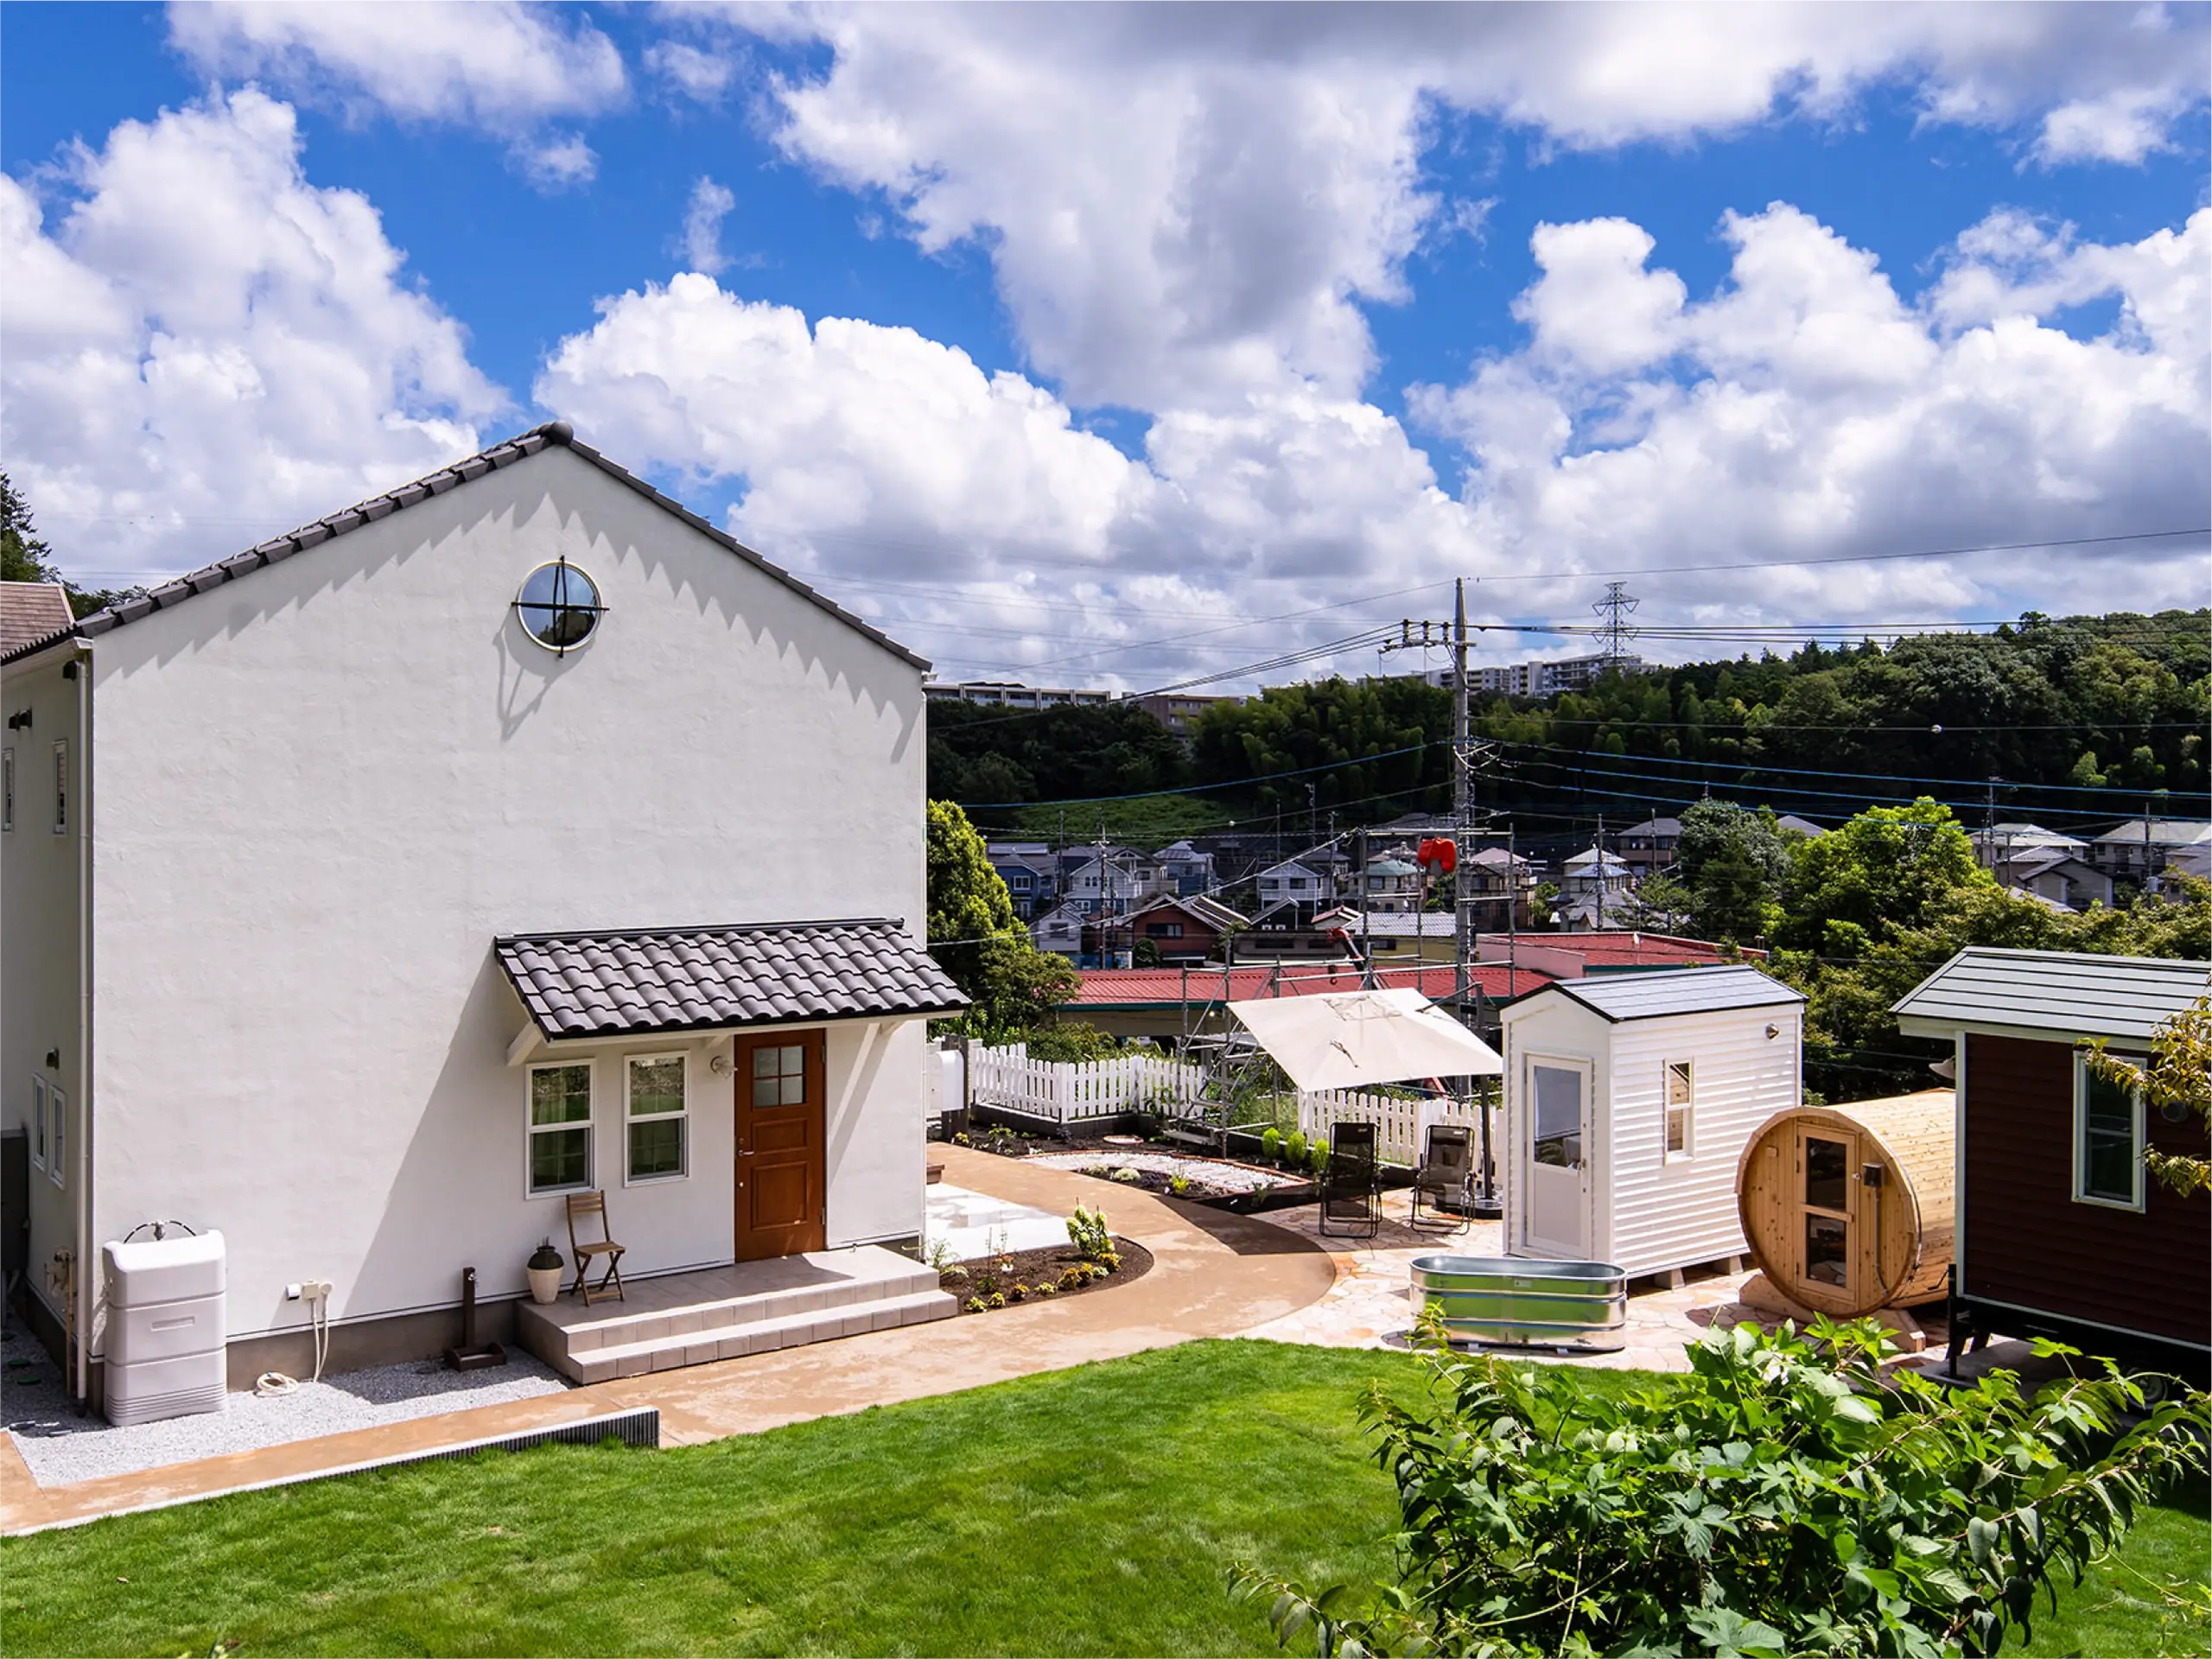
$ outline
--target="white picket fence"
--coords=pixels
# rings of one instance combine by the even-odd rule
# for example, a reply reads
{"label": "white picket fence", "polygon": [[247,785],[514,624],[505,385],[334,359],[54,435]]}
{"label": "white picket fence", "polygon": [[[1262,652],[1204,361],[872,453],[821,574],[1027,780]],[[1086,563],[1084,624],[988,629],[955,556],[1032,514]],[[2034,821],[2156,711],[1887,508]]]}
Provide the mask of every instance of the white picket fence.
{"label": "white picket fence", "polygon": [[1402,1097],[1362,1090],[1300,1091],[1297,1099],[1300,1130],[1309,1139],[1333,1140],[1336,1123],[1349,1119],[1370,1122],[1376,1126],[1376,1155],[1381,1161],[1408,1166],[1418,1164],[1429,1128],[1440,1124],[1464,1125],[1479,1135],[1480,1110],[1451,1101]]}
{"label": "white picket fence", "polygon": [[1114,1116],[1128,1110],[1160,1109],[1197,1100],[1205,1075],[1202,1066],[1142,1054],[1088,1063],[1049,1062],[1030,1059],[1024,1045],[971,1048],[972,1096],[977,1104],[1060,1123]]}

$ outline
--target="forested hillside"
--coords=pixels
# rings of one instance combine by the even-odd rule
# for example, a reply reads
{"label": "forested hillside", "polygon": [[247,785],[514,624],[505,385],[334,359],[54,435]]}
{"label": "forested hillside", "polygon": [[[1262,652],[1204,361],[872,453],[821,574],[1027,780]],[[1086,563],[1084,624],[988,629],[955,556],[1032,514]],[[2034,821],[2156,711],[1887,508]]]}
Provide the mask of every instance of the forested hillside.
{"label": "forested hillside", "polygon": [[[1477,702],[1473,728],[1496,745],[1477,793],[1483,806],[1510,810],[1533,832],[1665,813],[1710,793],[1834,823],[1872,802],[1932,796],[1978,821],[1986,810],[2060,827],[2153,810],[2201,812],[2205,787],[2212,616],[2202,611],[2051,619],[2031,614],[1987,634],[1938,634],[1837,651],[1810,645],[1791,656],[1707,662],[1620,677],[1542,702],[1490,696]],[[1338,812],[1346,824],[1445,804],[1448,796],[1449,693],[1411,678],[1294,684],[1208,712],[1186,750],[1133,707],[1030,713],[938,705],[931,709],[931,792],[971,804],[985,823],[1015,823],[1008,805],[1187,790],[1198,797],[1169,817],[1185,829],[1214,817]]]}

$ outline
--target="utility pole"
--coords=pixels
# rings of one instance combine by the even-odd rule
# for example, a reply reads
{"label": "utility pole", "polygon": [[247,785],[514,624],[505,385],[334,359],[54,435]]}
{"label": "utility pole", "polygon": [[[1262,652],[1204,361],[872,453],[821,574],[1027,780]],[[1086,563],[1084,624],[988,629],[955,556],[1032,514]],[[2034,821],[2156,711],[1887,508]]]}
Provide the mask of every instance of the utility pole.
{"label": "utility pole", "polygon": [[1472,755],[1471,748],[1465,578],[1455,580],[1455,606],[1452,643],[1454,701],[1453,774],[1453,815],[1454,1001],[1457,1015],[1465,1024],[1470,979],[1470,920],[1467,863],[1471,836],[1471,804]]}
{"label": "utility pole", "polygon": [[1595,930],[1603,932],[1605,926],[1605,901],[1606,888],[1605,854],[1604,847],[1605,835],[1605,820],[1602,812],[1598,817],[1595,844],[1596,908]]}

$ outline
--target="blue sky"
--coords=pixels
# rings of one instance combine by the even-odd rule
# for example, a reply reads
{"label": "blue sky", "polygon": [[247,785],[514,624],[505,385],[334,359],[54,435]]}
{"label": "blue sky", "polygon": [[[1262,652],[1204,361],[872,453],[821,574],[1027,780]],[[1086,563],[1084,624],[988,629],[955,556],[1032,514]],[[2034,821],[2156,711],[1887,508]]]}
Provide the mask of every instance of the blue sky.
{"label": "blue sky", "polygon": [[[1651,569],[1650,603],[1715,627],[2203,601],[2196,543],[2072,555],[1742,580],[1666,575],[1714,550],[1749,563],[2204,524],[2204,303],[2208,250],[2203,7],[1681,13],[1545,10],[1060,13],[422,8],[402,34],[421,60],[396,78],[389,10],[15,3],[0,13],[0,165],[43,221],[18,238],[3,446],[51,539],[92,575],[131,580],[228,552],[263,513],[272,530],[553,414],[910,635],[953,671],[1103,675],[1128,683],[1228,666],[1286,629],[1256,621],[1214,642],[1153,646],[1165,616],[1253,618],[1466,575],[1551,571],[1496,614],[1579,616],[1590,569]],[[213,168],[234,241],[359,200],[375,219],[315,227],[313,258],[201,249],[175,177]],[[60,366],[93,350],[143,406],[87,418]],[[353,403],[301,420],[324,347],[369,365]],[[211,411],[153,369],[181,345],[226,368]],[[117,296],[96,327],[38,292],[38,283]],[[1288,630],[1306,644],[1380,613],[1351,605]],[[772,308],[864,325],[833,349]],[[688,251],[685,216],[718,186],[732,202]],[[391,264],[378,291],[315,277]]]}

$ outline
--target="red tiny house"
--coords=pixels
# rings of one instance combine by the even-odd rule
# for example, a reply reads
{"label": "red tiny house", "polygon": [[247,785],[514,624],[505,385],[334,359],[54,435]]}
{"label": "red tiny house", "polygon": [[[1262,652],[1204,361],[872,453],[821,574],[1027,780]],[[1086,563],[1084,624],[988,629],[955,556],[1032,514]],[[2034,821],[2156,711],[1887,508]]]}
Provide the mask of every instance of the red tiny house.
{"label": "red tiny house", "polygon": [[2204,1125],[2192,1114],[2172,1122],[2131,1091],[2100,1079],[2083,1064],[2083,1039],[2103,1039],[2118,1058],[2142,1057],[2159,1024],[2206,995],[2212,974],[2202,962],[1978,949],[1960,952],[1895,1006],[1901,1032],[1952,1041],[1956,1070],[1958,1231],[1954,1332],[2055,1336],[2088,1351],[2164,1357],[2196,1372],[2212,1357],[2212,1194],[2178,1195],[2147,1174],[2144,1148],[2205,1154]]}

